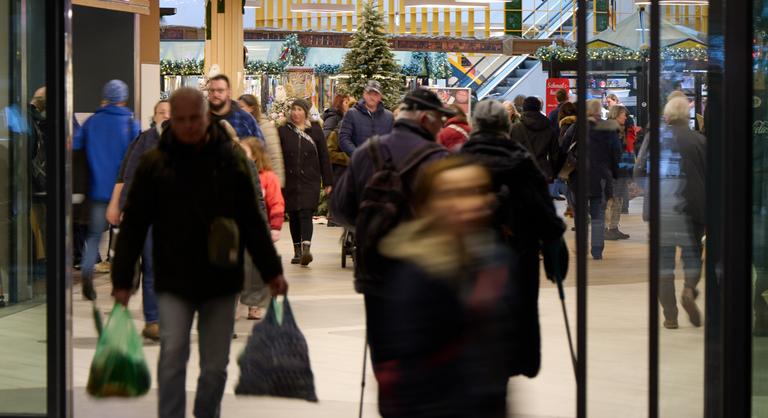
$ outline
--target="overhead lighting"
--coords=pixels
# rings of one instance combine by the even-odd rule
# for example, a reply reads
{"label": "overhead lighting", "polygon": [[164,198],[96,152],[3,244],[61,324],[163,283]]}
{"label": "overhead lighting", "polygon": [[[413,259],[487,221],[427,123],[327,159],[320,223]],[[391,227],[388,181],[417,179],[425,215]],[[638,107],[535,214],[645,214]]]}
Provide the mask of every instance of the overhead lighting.
{"label": "overhead lighting", "polygon": [[262,7],[261,0],[245,0],[244,8],[260,8]]}
{"label": "overhead lighting", "polygon": [[480,4],[502,4],[507,2],[507,0],[454,0],[458,3]]}
{"label": "overhead lighting", "polygon": [[482,3],[465,2],[461,2],[457,0],[404,0],[403,2],[405,9],[414,8],[445,8],[468,9],[487,9],[489,6],[487,1]]}
{"label": "overhead lighting", "polygon": [[293,3],[290,11],[298,13],[326,13],[337,14],[354,13],[356,10],[354,4],[341,4],[319,3]]}

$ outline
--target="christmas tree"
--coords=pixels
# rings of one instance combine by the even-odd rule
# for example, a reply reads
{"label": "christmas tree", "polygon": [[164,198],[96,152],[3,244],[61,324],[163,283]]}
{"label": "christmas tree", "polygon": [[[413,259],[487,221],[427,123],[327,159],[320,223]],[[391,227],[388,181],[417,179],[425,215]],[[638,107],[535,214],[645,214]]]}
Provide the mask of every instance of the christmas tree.
{"label": "christmas tree", "polygon": [[306,60],[307,48],[300,45],[297,34],[290,34],[283,43],[283,49],[280,58],[281,61],[285,61],[290,66],[303,66]]}
{"label": "christmas tree", "polygon": [[342,67],[342,73],[348,76],[344,85],[346,92],[357,98],[362,97],[364,87],[367,81],[372,79],[380,82],[382,86],[383,100],[385,106],[390,109],[397,105],[402,97],[404,82],[400,67],[396,61],[385,36],[383,15],[375,7],[373,1],[367,1],[364,7],[360,22],[347,47],[351,50],[345,55]]}

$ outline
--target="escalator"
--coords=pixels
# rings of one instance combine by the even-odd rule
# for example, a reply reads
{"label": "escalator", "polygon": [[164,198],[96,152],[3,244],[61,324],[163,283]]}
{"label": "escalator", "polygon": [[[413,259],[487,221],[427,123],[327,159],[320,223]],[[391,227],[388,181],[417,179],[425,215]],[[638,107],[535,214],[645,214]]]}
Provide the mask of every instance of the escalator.
{"label": "escalator", "polygon": [[[478,99],[491,98],[502,100],[509,100],[515,95],[517,90],[534,74],[541,73],[541,62],[527,55],[519,56],[497,56],[493,58],[489,58],[491,62],[479,69],[480,60],[472,68],[473,74],[464,73],[455,86],[470,87],[475,91]],[[575,34],[573,19],[575,11],[575,0],[546,0],[537,5],[535,9],[526,16],[523,22],[524,31],[522,37],[534,39],[549,39],[558,32],[565,39],[573,38]]]}

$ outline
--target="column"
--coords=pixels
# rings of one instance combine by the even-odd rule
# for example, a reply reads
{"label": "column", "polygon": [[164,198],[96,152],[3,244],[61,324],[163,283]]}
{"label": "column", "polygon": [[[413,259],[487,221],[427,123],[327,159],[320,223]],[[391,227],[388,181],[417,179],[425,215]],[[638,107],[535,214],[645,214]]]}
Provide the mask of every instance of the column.
{"label": "column", "polygon": [[243,51],[244,41],[242,0],[212,0],[210,39],[205,40],[205,73],[209,73],[211,66],[218,65],[220,73],[227,75],[230,80],[233,97],[237,97],[242,93],[244,86],[244,72]]}
{"label": "column", "polygon": [[142,130],[149,129],[150,120],[154,113],[154,106],[160,99],[161,86],[160,65],[160,19],[159,0],[150,0],[149,5],[150,15],[139,15],[139,30],[137,34],[139,38],[139,71],[136,93],[136,97],[139,104],[136,108],[136,113],[141,123]]}

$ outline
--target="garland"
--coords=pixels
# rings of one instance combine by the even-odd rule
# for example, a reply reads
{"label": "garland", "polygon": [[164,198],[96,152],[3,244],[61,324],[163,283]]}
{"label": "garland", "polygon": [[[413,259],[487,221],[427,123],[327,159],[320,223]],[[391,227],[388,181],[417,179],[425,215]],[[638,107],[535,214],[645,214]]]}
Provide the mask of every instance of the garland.
{"label": "garland", "polygon": [[[635,61],[644,60],[649,58],[649,49],[645,48],[638,51],[619,47],[603,48],[588,49],[587,55],[589,60],[628,61]],[[548,47],[540,47],[534,54],[535,58],[545,62],[556,61],[572,61],[577,60],[578,56],[576,47],[546,46]],[[680,60],[707,61],[708,57],[708,53],[706,48],[687,48],[665,47],[660,50],[661,59],[670,60]]]}
{"label": "garland", "polygon": [[[203,60],[187,59],[182,60],[161,60],[161,75],[166,76],[198,76],[203,75],[204,64]],[[266,74],[273,75],[283,74],[287,65],[287,61],[278,61],[274,62],[259,60],[254,60],[246,62],[245,69],[245,74],[250,75]],[[341,66],[334,64],[322,64],[314,66],[314,71],[316,75],[336,75],[341,73]]]}
{"label": "garland", "polygon": [[177,61],[167,60],[161,60],[161,74],[165,76],[168,75],[178,75],[182,76],[201,75],[203,74],[204,63],[203,60],[187,59]]}
{"label": "garland", "polygon": [[278,61],[274,62],[259,60],[255,60],[251,61],[248,61],[245,66],[245,73],[248,75],[253,75],[264,74],[275,75],[283,73],[287,65],[287,61]]}
{"label": "garland", "polygon": [[335,64],[321,64],[315,66],[314,69],[315,74],[319,76],[324,76],[337,75],[341,73],[341,65]]}

